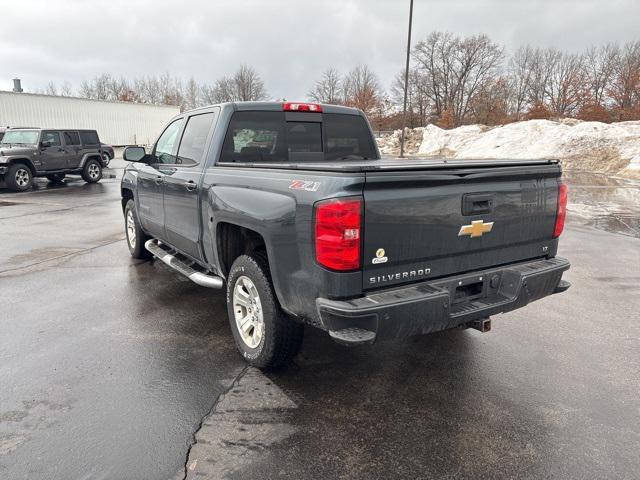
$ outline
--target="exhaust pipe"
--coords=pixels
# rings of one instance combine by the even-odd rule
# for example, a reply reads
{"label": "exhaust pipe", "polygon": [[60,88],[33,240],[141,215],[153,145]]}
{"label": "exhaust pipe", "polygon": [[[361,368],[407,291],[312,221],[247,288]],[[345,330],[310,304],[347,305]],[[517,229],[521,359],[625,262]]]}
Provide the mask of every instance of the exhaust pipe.
{"label": "exhaust pipe", "polygon": [[491,329],[491,319],[489,318],[483,318],[485,319],[481,319],[473,321],[468,324],[471,328],[475,329],[483,333],[489,332]]}

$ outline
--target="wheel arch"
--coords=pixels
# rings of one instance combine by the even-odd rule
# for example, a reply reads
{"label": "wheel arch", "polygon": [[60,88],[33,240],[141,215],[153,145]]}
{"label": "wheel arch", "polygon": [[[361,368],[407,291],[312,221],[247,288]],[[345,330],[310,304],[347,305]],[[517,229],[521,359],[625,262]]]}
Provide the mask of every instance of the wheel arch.
{"label": "wheel arch", "polygon": [[125,187],[121,187],[121,203],[123,212],[129,200],[134,200],[134,204],[135,203],[135,199],[133,191],[130,189]]}
{"label": "wheel arch", "polygon": [[82,158],[78,168],[83,169],[87,161],[94,159],[100,163],[100,164],[102,168],[102,157],[100,153],[98,152],[93,152],[91,153],[86,153]]}
{"label": "wheel arch", "polygon": [[10,165],[19,164],[23,164],[27,166],[31,172],[33,178],[34,177],[36,176],[36,171],[35,167],[30,159],[26,157],[17,157],[19,158],[14,158],[10,159],[9,163]]}
{"label": "wheel arch", "polygon": [[250,254],[257,251],[263,252],[267,257],[267,262],[269,259],[265,238],[262,234],[250,228],[228,222],[219,222],[216,227],[216,231],[215,235],[218,266],[222,275],[227,276],[234,261],[240,256],[244,254]]}

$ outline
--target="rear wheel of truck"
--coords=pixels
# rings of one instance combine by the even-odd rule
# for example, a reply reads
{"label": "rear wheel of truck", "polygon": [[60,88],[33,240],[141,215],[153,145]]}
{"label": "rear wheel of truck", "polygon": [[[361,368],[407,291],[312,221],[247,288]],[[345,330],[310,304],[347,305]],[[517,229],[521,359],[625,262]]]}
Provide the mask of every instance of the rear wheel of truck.
{"label": "rear wheel of truck", "polygon": [[145,242],[151,238],[143,232],[139,224],[135,210],[135,204],[133,199],[129,199],[124,209],[125,225],[125,231],[128,248],[132,257],[138,259],[148,259],[152,257],[151,253],[145,248]]}
{"label": "rear wheel of truck", "polygon": [[14,191],[25,191],[32,187],[33,181],[33,176],[30,169],[26,165],[19,163],[10,166],[5,176],[5,181],[8,188]]}
{"label": "rear wheel of truck", "polygon": [[100,162],[96,159],[89,159],[84,166],[82,173],[82,177],[85,182],[90,183],[97,183],[102,177],[102,166]]}
{"label": "rear wheel of truck", "polygon": [[250,255],[242,255],[233,262],[227,281],[227,308],[231,328],[238,350],[248,363],[258,368],[265,369],[276,368],[288,364],[298,351],[302,342],[304,326],[294,321],[281,309],[276,297],[271,280],[266,254],[254,252]]}
{"label": "rear wheel of truck", "polygon": [[59,173],[57,174],[47,175],[46,177],[50,182],[55,183],[60,183],[64,180],[65,176],[65,174],[63,173]]}

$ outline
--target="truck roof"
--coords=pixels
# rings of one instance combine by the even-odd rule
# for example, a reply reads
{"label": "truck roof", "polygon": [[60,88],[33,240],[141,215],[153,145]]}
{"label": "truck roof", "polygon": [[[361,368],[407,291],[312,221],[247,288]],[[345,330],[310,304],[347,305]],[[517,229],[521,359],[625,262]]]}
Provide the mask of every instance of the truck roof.
{"label": "truck roof", "polygon": [[[182,113],[182,114],[210,108],[216,106],[224,108],[231,108],[236,111],[282,111],[284,103],[292,103],[287,101],[247,101],[245,102],[230,102],[211,105],[196,108]],[[359,109],[350,107],[329,104],[317,103],[317,105],[320,105],[323,113],[332,113],[354,115],[364,115]],[[303,104],[308,102],[299,102]]]}

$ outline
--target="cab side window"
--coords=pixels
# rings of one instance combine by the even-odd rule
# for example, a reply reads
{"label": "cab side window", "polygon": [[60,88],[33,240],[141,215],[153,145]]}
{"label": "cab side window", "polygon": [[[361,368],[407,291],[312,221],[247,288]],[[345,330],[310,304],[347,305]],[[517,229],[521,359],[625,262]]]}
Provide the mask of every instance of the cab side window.
{"label": "cab side window", "polygon": [[177,119],[168,126],[157,141],[154,153],[156,163],[165,164],[176,164],[176,152],[178,145],[178,136],[182,122],[182,119]]}
{"label": "cab side window", "polygon": [[63,135],[64,137],[65,144],[73,146],[74,145],[80,145],[80,138],[78,132],[74,131],[65,131]]}
{"label": "cab side window", "polygon": [[41,142],[45,143],[46,142],[50,146],[61,146],[60,132],[43,132],[42,135]]}
{"label": "cab side window", "polygon": [[99,140],[98,137],[97,132],[93,131],[81,131],[80,134],[81,139],[83,144],[86,145],[95,145],[99,144]]}
{"label": "cab side window", "polygon": [[186,165],[193,165],[199,163],[203,155],[206,143],[214,118],[214,113],[207,113],[196,115],[189,117],[180,143],[176,163]]}

